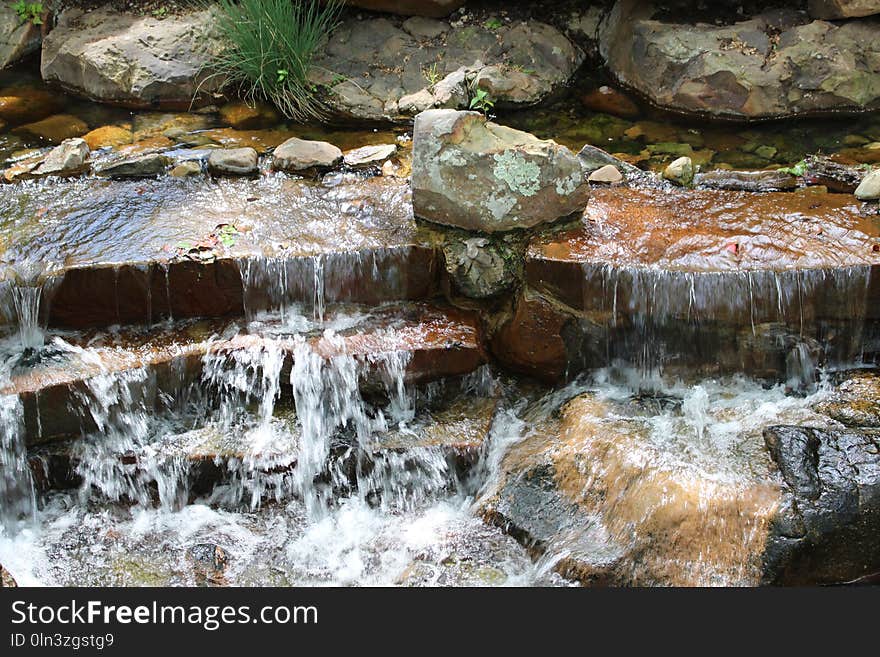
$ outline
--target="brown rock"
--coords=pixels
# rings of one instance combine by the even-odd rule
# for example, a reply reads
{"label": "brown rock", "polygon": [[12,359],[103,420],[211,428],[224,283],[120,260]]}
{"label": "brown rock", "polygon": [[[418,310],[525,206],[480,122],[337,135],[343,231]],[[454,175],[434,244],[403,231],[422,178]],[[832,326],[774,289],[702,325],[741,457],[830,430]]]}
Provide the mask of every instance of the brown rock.
{"label": "brown rock", "polygon": [[53,94],[43,89],[27,87],[14,87],[0,90],[0,118],[10,124],[14,125],[29,121],[36,121],[44,118],[57,111],[60,107],[59,99],[57,94]]}
{"label": "brown rock", "polygon": [[242,130],[249,130],[265,128],[279,122],[279,115],[273,107],[259,102],[252,105],[240,101],[224,105],[219,111],[221,120],[232,128]]}
{"label": "brown rock", "polygon": [[596,112],[600,112],[624,118],[636,118],[639,114],[639,108],[626,94],[607,86],[602,86],[581,96],[581,102],[586,108]]}
{"label": "brown rock", "polygon": [[880,0],[808,0],[808,10],[810,15],[815,18],[822,19],[837,19],[867,16],[880,13]]}
{"label": "brown rock", "polygon": [[22,125],[15,129],[16,134],[24,134],[36,137],[53,144],[58,144],[67,139],[83,136],[88,130],[87,124],[77,117],[66,114],[57,114],[33,123]]}
{"label": "brown rock", "polygon": [[564,377],[567,363],[566,347],[561,334],[563,326],[571,319],[539,296],[526,293],[517,302],[513,317],[491,336],[490,348],[495,357],[506,367],[512,370],[546,380],[557,381]]}
{"label": "brown rock", "polygon": [[133,135],[131,130],[119,126],[109,125],[93,130],[85,134],[83,138],[91,150],[95,150],[106,147],[111,147],[115,148],[132,143],[133,139]]}

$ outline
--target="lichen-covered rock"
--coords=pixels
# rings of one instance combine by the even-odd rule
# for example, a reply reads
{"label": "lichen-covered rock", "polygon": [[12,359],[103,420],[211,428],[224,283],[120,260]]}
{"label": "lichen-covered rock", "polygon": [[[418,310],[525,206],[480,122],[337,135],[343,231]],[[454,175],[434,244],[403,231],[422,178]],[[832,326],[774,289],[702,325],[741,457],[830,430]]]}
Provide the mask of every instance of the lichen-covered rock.
{"label": "lichen-covered rock", "polygon": [[0,5],[0,69],[5,68],[29,54],[39,49],[41,41],[41,34],[40,27],[27,20],[22,21],[10,3],[5,2]]}
{"label": "lichen-covered rock", "polygon": [[601,38],[601,52],[614,75],[625,84],[641,92],[658,105],[680,111],[745,119],[777,117],[834,110],[865,111],[880,108],[880,20],[873,18],[855,19],[837,23],[811,19],[804,13],[791,10],[769,11],[731,25],[685,24],[656,19],[654,5],[636,0],[618,0],[607,20]]}
{"label": "lichen-covered rock", "polygon": [[583,60],[584,54],[554,27],[537,21],[504,23],[499,27],[476,23],[453,29],[445,22],[439,21],[430,29],[415,29],[406,23],[402,26],[386,18],[346,21],[333,32],[325,49],[317,56],[310,77],[320,87],[323,100],[335,114],[348,119],[409,122],[416,113],[433,107],[467,109],[471,98],[471,84],[485,91],[496,107],[523,107],[545,100],[567,84]]}
{"label": "lichen-covered rock", "polygon": [[831,20],[867,16],[874,14],[880,14],[880,0],[809,0],[808,5],[809,14],[814,18]]}
{"label": "lichen-covered rock", "polygon": [[159,19],[100,8],[92,10],[68,9],[61,12],[56,26],[43,41],[41,72],[45,81],[58,83],[68,91],[101,101],[136,107],[161,106],[188,109],[198,94],[207,94],[219,88],[223,80],[211,74],[207,66],[212,52],[219,48],[219,42],[212,34],[213,17],[210,9]]}
{"label": "lichen-covered rock", "polygon": [[328,142],[303,140],[298,138],[291,138],[281,144],[274,150],[272,158],[272,168],[278,170],[297,172],[313,170],[322,170],[331,168],[339,164],[343,158],[343,153],[339,148]]}
{"label": "lichen-covered rock", "polygon": [[454,110],[430,110],[417,115],[413,136],[413,208],[417,216],[434,222],[487,233],[531,227],[582,211],[589,197],[589,186],[578,158],[566,148],[548,140],[541,140],[530,134],[489,122],[480,113]]}
{"label": "lichen-covered rock", "polygon": [[377,12],[385,12],[403,15],[410,15],[430,17],[442,17],[450,14],[465,4],[465,0],[347,0],[347,4]]}
{"label": "lichen-covered rock", "polygon": [[464,239],[448,238],[443,247],[447,270],[461,293],[470,298],[483,299],[494,296],[511,287],[516,280],[517,273],[521,266],[521,257],[517,256],[515,250],[501,241],[495,241],[482,237],[471,237]]}

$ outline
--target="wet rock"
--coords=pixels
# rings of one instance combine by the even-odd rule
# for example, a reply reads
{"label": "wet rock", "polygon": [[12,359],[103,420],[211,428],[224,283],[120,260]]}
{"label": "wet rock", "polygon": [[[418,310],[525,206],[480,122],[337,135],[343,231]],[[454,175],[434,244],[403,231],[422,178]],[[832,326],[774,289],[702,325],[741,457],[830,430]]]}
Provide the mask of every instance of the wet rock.
{"label": "wet rock", "polygon": [[476,23],[454,31],[444,21],[445,29],[436,24],[432,29],[439,35],[429,40],[424,32],[416,36],[386,18],[348,20],[335,30],[323,52],[317,57],[310,75],[313,83],[320,87],[323,100],[334,113],[346,119],[410,122],[414,113],[434,107],[466,109],[470,102],[469,81],[486,92],[496,107],[518,107],[535,104],[552,96],[567,84],[583,60],[583,53],[555,28],[536,21],[507,23],[497,28]]}
{"label": "wet rock", "polygon": [[804,162],[804,180],[809,184],[825,186],[833,192],[853,193],[860,183],[864,175],[864,171],[856,167],[837,162],[828,157],[815,155],[806,158]]}
{"label": "wet rock", "polygon": [[186,558],[192,565],[197,584],[202,585],[221,585],[225,584],[224,574],[229,562],[230,558],[226,551],[218,545],[209,543],[194,545],[187,549]]}
{"label": "wet rock", "polygon": [[58,96],[44,89],[25,86],[9,87],[0,90],[0,119],[12,125],[40,120],[58,111],[61,105]]}
{"label": "wet rock", "polygon": [[88,130],[87,124],[77,117],[66,114],[57,114],[33,123],[22,125],[15,129],[16,133],[36,137],[50,143],[59,144],[68,139],[84,135]]}
{"label": "wet rock", "polygon": [[134,139],[133,134],[131,130],[120,126],[108,125],[96,129],[86,133],[83,137],[90,149],[95,150],[108,147],[115,148],[132,143]]}
{"label": "wet rock", "polygon": [[638,117],[640,113],[638,106],[625,94],[608,86],[602,86],[581,96],[580,99],[583,106],[593,111],[629,119]]}
{"label": "wet rock", "polygon": [[413,140],[413,208],[417,216],[435,222],[488,233],[530,227],[582,211],[589,197],[589,191],[580,162],[568,149],[553,142],[541,140],[530,134],[489,122],[480,113],[449,110],[428,110],[416,118]]}
{"label": "wet rock", "polygon": [[694,178],[694,167],[693,162],[690,157],[684,156],[677,159],[672,162],[664,169],[663,174],[664,178],[683,186],[687,186],[691,184]]}
{"label": "wet rock", "polygon": [[233,149],[217,149],[212,151],[207,162],[208,169],[211,173],[221,175],[249,176],[258,174],[258,155],[256,150],[252,148],[237,148]]}
{"label": "wet rock", "polygon": [[376,145],[366,146],[348,151],[344,155],[343,160],[346,166],[353,167],[365,167],[380,164],[395,154],[398,147],[394,144],[382,144]]}
{"label": "wet rock", "polygon": [[169,162],[168,158],[158,153],[148,153],[143,155],[123,158],[111,162],[103,166],[95,172],[99,175],[114,178],[152,178],[164,174],[167,169]]}
{"label": "wet rock", "polygon": [[202,138],[207,139],[226,148],[254,148],[259,154],[263,154],[276,147],[296,135],[292,131],[285,129],[251,130],[236,130],[231,128],[210,129],[202,133]]}
{"label": "wet rock", "polygon": [[760,582],[763,541],[779,495],[769,475],[772,466],[758,438],[740,445],[752,471],[740,472],[743,464],[735,460],[695,463],[680,456],[689,438],[652,438],[650,423],[616,404],[588,393],[543,409],[540,403],[525,412],[529,434],[505,454],[497,487],[484,508],[484,514],[525,544],[552,557],[561,557],[556,570],[587,585],[753,585]]}
{"label": "wet rock", "polygon": [[276,110],[267,104],[258,102],[251,104],[239,101],[224,105],[219,111],[220,119],[226,124],[235,129],[244,130],[249,130],[265,128],[278,123],[280,118]]}
{"label": "wet rock", "polygon": [[5,569],[1,564],[0,567],[0,587],[6,587],[10,588],[18,586],[15,580],[9,571]]}
{"label": "wet rock", "polygon": [[845,378],[834,390],[828,398],[816,404],[813,409],[828,416],[847,427],[880,428],[880,377],[877,373],[869,371],[856,371]]}
{"label": "wet rock", "polygon": [[610,165],[620,170],[629,172],[637,168],[624,162],[618,158],[597,147],[587,144],[579,151],[577,156],[585,172],[591,173],[603,167]]}
{"label": "wet rock", "polygon": [[41,41],[41,31],[39,26],[33,24],[30,20],[22,21],[10,3],[3,3],[0,7],[0,69],[5,68],[22,58],[39,49]]}
{"label": "wet rock", "polygon": [[565,326],[572,321],[571,317],[538,296],[526,293],[518,299],[512,316],[497,330],[491,336],[490,347],[493,354],[507,369],[556,383],[563,378],[566,371],[568,359],[566,347],[562,334]]}
{"label": "wet rock", "polygon": [[766,192],[791,190],[797,187],[797,178],[787,173],[775,171],[747,171],[725,170],[720,169],[703,173],[696,174],[694,178],[694,184],[700,187],[723,190],[754,192]]}
{"label": "wet rock", "polygon": [[826,430],[812,427],[776,426],[764,430],[764,439],[783,476],[785,499],[771,528],[763,561],[766,581],[778,584],[806,584],[847,582],[880,571],[880,450],[875,436],[852,430]]}
{"label": "wet rock", "polygon": [[43,42],[41,72],[44,80],[59,84],[69,91],[104,102],[112,102],[135,107],[164,106],[188,109],[193,101],[199,102],[201,95],[217,90],[222,82],[217,76],[211,77],[207,66],[212,52],[219,48],[219,43],[212,34],[213,17],[210,10],[170,15],[161,20],[148,16],[120,13],[107,7],[89,10],[67,9],[61,12],[56,25]]}
{"label": "wet rock", "polygon": [[347,4],[377,12],[385,12],[403,15],[409,15],[431,17],[437,18],[447,16],[464,5],[466,0],[348,0]]}
{"label": "wet rock", "polygon": [[85,140],[80,138],[67,139],[51,150],[34,172],[35,176],[70,176],[79,174],[88,169],[88,159],[90,151],[89,147]]}
{"label": "wet rock", "polygon": [[880,56],[880,42],[876,38],[878,22],[870,18],[834,23],[820,20],[812,21],[804,13],[791,10],[771,10],[732,25],[677,23],[655,19],[656,5],[635,0],[618,0],[607,21],[600,41],[602,54],[617,80],[641,92],[658,105],[680,111],[743,118],[764,118],[839,110],[865,111],[880,107],[880,69],[871,64]]}
{"label": "wet rock", "polygon": [[624,179],[622,174],[618,168],[612,164],[608,164],[592,172],[588,177],[588,182],[593,183],[616,184],[622,182]]}
{"label": "wet rock", "polygon": [[865,201],[880,200],[880,169],[874,169],[865,175],[856,189],[855,188],[854,194],[857,199]]}
{"label": "wet rock", "polygon": [[810,15],[815,18],[829,20],[868,16],[874,14],[880,14],[880,0],[808,0],[808,10]]}
{"label": "wet rock", "polygon": [[170,170],[170,175],[176,177],[188,177],[198,175],[200,175],[202,171],[201,163],[196,160],[189,160],[176,165]]}
{"label": "wet rock", "polygon": [[449,239],[444,245],[444,252],[447,270],[461,293],[470,298],[483,299],[494,296],[514,285],[521,261],[514,250],[502,242],[480,237],[472,237],[467,239]]}
{"label": "wet rock", "polygon": [[337,147],[329,143],[321,141],[309,141],[296,138],[291,138],[275,148],[272,157],[272,169],[296,172],[314,170],[318,171],[332,168],[340,163],[343,158],[342,151]]}

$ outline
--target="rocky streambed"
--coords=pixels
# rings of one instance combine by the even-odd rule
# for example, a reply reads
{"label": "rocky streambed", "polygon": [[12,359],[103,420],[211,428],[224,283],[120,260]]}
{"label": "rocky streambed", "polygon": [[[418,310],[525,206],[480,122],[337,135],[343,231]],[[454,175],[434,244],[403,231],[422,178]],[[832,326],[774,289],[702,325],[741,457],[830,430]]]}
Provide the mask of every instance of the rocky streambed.
{"label": "rocky streambed", "polygon": [[[210,46],[210,14],[121,15],[112,8],[64,11],[42,42],[40,76],[25,63],[0,77],[0,298],[0,561],[4,583],[75,585],[794,585],[870,582],[880,571],[878,326],[876,267],[880,262],[878,131],[870,33],[878,24],[871,3],[809,3],[689,16],[685,3],[571,3],[510,10],[487,3],[363,3],[367,14],[352,8],[327,43],[315,84],[337,123],[301,125],[282,119],[273,107],[230,100],[199,84],[199,59]],[[831,111],[848,114],[773,123],[708,123],[697,114],[744,120]],[[830,57],[828,71],[800,51],[806,34]],[[158,34],[141,48],[120,47],[145,32]],[[494,103],[468,112],[476,88]],[[112,80],[117,63],[138,74]],[[28,31],[22,49],[41,47]]]}

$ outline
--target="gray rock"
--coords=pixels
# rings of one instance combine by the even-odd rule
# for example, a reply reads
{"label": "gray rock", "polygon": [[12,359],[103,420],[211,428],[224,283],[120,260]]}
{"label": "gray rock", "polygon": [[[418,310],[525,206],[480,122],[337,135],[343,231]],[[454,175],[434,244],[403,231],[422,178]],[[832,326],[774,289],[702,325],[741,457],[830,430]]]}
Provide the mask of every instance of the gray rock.
{"label": "gray rock", "polygon": [[694,175],[694,181],[695,185],[706,188],[735,191],[760,192],[783,191],[793,190],[798,187],[797,179],[793,176],[784,172],[772,171],[741,171],[720,169]]}
{"label": "gray rock", "polygon": [[39,49],[41,41],[41,29],[29,21],[21,21],[9,2],[5,2],[0,5],[0,69],[5,68],[22,58]]}
{"label": "gray rock", "polygon": [[66,140],[51,150],[43,161],[33,173],[38,176],[69,176],[81,173],[88,169],[88,159],[90,150],[86,142],[80,137]]}
{"label": "gray rock", "polygon": [[589,173],[608,165],[611,165],[623,171],[629,171],[638,170],[637,168],[619,159],[599,148],[588,144],[583,147],[578,153],[578,158],[584,170]]}
{"label": "gray rock", "polygon": [[[497,107],[520,107],[538,103],[564,88],[583,61],[584,54],[555,28],[537,21],[509,23],[495,30],[478,23],[453,30],[444,21],[447,31],[443,38],[428,40],[423,36],[416,37],[409,31],[384,18],[347,20],[332,34],[326,48],[316,59],[310,75],[312,82],[322,88],[324,101],[334,113],[349,119],[410,122],[413,114],[431,107],[467,108],[470,101],[462,75],[448,80],[448,75],[464,69],[479,87],[486,90]],[[445,88],[437,88],[445,78]]]}
{"label": "gray rock", "polygon": [[150,153],[129,158],[125,158],[108,163],[95,172],[99,175],[114,178],[151,178],[164,174],[170,162],[166,156],[156,153]]}
{"label": "gray rock", "polygon": [[413,138],[413,165],[412,180],[413,208],[417,216],[439,223],[487,233],[530,227],[583,211],[589,197],[589,186],[578,158],[566,148],[548,140],[540,140],[531,134],[489,122],[480,113],[454,110],[429,110],[416,116]]}
{"label": "gray rock", "polygon": [[201,174],[202,170],[201,163],[197,160],[188,160],[179,163],[172,168],[169,175],[176,177],[188,177]]}
{"label": "gray rock", "polygon": [[272,169],[297,172],[301,171],[329,169],[339,164],[343,158],[343,154],[339,148],[329,143],[321,141],[311,141],[295,138],[291,138],[281,144],[274,150],[272,158]]}
{"label": "gray rock", "polygon": [[880,455],[875,440],[869,434],[855,430],[824,430],[810,427],[778,426],[764,430],[765,442],[783,477],[785,500],[771,526],[764,557],[764,568],[767,581],[780,584],[805,584],[845,582],[877,572],[880,567]]}
{"label": "gray rock", "polygon": [[613,74],[623,83],[641,92],[658,105],[679,111],[739,118],[765,118],[840,110],[866,111],[880,107],[880,41],[880,22],[875,18],[856,19],[838,23],[811,21],[805,13],[791,10],[770,11],[732,25],[684,24],[665,22],[654,18],[655,8],[649,1],[618,0],[604,25],[600,41],[601,52]]}
{"label": "gray rock", "polygon": [[622,174],[618,168],[612,164],[608,164],[597,169],[591,173],[588,178],[588,181],[592,183],[597,183],[614,184],[622,182],[624,178]]}
{"label": "gray rock", "polygon": [[414,16],[403,22],[402,27],[405,31],[414,37],[420,39],[434,39],[446,33],[451,29],[448,23],[433,19],[418,16]]}
{"label": "gray rock", "polygon": [[676,159],[672,162],[664,169],[663,174],[664,178],[680,185],[685,186],[690,185],[694,178],[694,168],[693,163],[690,157],[685,156]]}
{"label": "gray rock", "polygon": [[813,17],[819,19],[838,19],[868,16],[874,14],[880,14],[880,0],[809,0],[808,5],[809,14]]}
{"label": "gray rock", "polygon": [[867,201],[880,199],[880,169],[875,169],[866,174],[856,189],[854,193],[857,199]]}
{"label": "gray rock", "polygon": [[345,164],[350,167],[361,167],[377,165],[383,162],[394,155],[397,149],[396,144],[381,144],[367,146],[347,151],[344,155],[343,160]]}
{"label": "gray rock", "polygon": [[244,148],[224,149],[216,149],[212,151],[208,158],[207,164],[209,172],[220,175],[230,175],[241,176],[254,175],[258,173],[258,154],[256,150],[249,147]]}
{"label": "gray rock", "polygon": [[461,293],[470,298],[483,299],[494,296],[510,288],[516,280],[519,259],[514,250],[502,242],[480,237],[474,237],[462,240],[449,239],[443,246],[447,270]]}
{"label": "gray rock", "polygon": [[44,80],[57,83],[69,91],[95,99],[140,107],[160,105],[188,109],[197,92],[206,94],[219,88],[222,82],[218,77],[211,77],[207,66],[211,53],[219,49],[219,43],[212,33],[213,17],[209,9],[161,19],[120,13],[109,9],[80,10],[66,9],[60,13],[57,25],[47,36],[43,44],[41,70]]}

